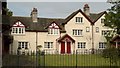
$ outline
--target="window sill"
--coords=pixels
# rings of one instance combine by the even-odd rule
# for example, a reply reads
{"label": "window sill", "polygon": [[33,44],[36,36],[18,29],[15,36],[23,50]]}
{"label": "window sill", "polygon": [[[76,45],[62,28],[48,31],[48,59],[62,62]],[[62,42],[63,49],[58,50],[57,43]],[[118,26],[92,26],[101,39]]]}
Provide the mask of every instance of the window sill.
{"label": "window sill", "polygon": [[85,24],[82,22],[77,22],[74,24]]}
{"label": "window sill", "polygon": [[57,36],[60,34],[47,34],[47,35],[51,36],[55,36],[53,35]]}
{"label": "window sill", "polygon": [[25,36],[25,34],[12,34],[10,35],[19,36]]}
{"label": "window sill", "polygon": [[72,35],[75,37],[83,37],[83,35]]}

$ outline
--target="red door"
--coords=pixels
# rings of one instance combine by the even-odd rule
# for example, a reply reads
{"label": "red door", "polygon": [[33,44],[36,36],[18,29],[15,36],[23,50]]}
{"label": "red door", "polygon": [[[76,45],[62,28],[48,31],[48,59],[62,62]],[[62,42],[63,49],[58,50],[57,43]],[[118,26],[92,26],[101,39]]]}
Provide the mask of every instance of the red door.
{"label": "red door", "polygon": [[67,42],[67,53],[70,54],[71,52],[71,47],[70,42]]}
{"label": "red door", "polygon": [[65,52],[65,42],[61,42],[61,54],[64,54]]}

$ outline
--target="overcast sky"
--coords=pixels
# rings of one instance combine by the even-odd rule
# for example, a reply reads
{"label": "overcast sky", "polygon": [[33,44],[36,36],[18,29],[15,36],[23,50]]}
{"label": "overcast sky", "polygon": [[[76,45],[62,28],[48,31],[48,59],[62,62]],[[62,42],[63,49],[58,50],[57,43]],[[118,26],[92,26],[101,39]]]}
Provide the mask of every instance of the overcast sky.
{"label": "overcast sky", "polygon": [[106,0],[100,0],[104,2],[8,2],[8,4],[7,4],[9,9],[12,11],[13,11],[13,16],[26,16],[26,17],[30,16],[31,11],[33,7],[36,7],[38,10],[38,17],[44,17],[59,18],[65,18],[70,14],[75,11],[79,9],[82,9],[83,10],[84,3],[85,5],[86,3],[89,4],[91,14],[92,13],[98,13],[104,11],[106,11],[109,7],[110,9],[111,4],[107,3],[106,4]]}

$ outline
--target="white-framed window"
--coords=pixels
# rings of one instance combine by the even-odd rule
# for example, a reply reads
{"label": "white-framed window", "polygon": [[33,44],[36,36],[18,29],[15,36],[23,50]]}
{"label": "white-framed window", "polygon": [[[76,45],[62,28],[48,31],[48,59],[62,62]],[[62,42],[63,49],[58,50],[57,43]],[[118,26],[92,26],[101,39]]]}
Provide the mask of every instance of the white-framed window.
{"label": "white-framed window", "polygon": [[96,31],[98,34],[99,31],[99,27],[96,27]]}
{"label": "white-framed window", "polygon": [[28,49],[28,42],[18,42],[18,49]]}
{"label": "white-framed window", "polygon": [[90,32],[90,27],[86,27],[86,32]]}
{"label": "white-framed window", "polygon": [[25,34],[25,28],[23,27],[12,27],[12,34]]}
{"label": "white-framed window", "polygon": [[78,48],[86,48],[86,42],[78,42]]}
{"label": "white-framed window", "polygon": [[99,42],[99,47],[100,49],[104,49],[106,46],[106,42]]}
{"label": "white-framed window", "polygon": [[76,23],[83,23],[83,17],[76,17]]}
{"label": "white-framed window", "polygon": [[109,33],[110,33],[110,30],[102,30],[102,35],[105,36]]}
{"label": "white-framed window", "polygon": [[76,36],[82,36],[82,31],[84,30],[78,29],[73,29],[73,35]]}
{"label": "white-framed window", "polygon": [[53,28],[49,28],[48,30],[48,34],[51,35],[58,35],[59,33],[59,29]]}
{"label": "white-framed window", "polygon": [[44,48],[53,48],[53,42],[44,42]]}
{"label": "white-framed window", "polygon": [[101,21],[101,23],[104,23],[105,21],[106,20],[102,18]]}

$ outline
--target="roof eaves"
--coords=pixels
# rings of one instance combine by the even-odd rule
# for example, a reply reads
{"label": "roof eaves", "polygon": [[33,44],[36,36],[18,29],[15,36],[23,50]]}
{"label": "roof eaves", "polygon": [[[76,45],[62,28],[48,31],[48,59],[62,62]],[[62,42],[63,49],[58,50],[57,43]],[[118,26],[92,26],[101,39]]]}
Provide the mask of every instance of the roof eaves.
{"label": "roof eaves", "polygon": [[93,21],[93,23],[94,25],[96,21],[102,16],[104,15],[102,14],[108,14],[106,13],[108,12],[104,11],[100,13],[99,14],[98,19],[97,17],[95,21]]}
{"label": "roof eaves", "polygon": [[81,12],[87,19],[91,24],[92,26],[93,23],[91,19],[83,12],[82,11],[80,8],[79,10],[78,10],[75,12],[74,12],[65,19],[66,20],[64,24],[68,24],[66,23],[71,19],[79,12]]}

